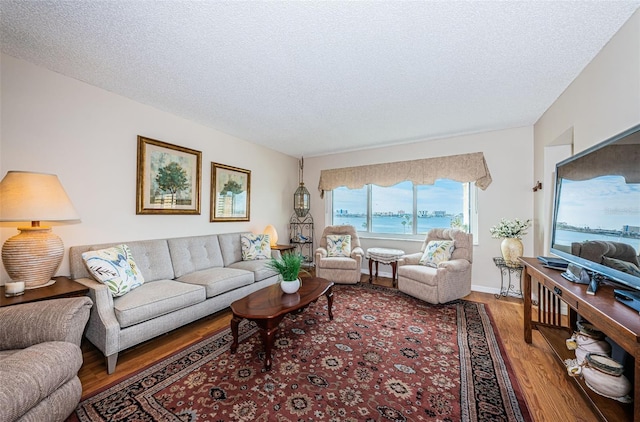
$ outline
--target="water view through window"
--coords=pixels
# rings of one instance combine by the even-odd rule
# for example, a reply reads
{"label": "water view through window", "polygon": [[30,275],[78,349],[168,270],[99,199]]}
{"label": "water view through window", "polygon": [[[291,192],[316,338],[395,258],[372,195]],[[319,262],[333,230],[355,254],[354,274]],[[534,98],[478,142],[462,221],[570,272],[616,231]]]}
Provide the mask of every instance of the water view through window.
{"label": "water view through window", "polygon": [[403,182],[390,187],[382,187],[374,185],[368,185],[360,189],[337,188],[333,190],[333,225],[347,224],[352,225],[359,231],[386,234],[426,234],[431,228],[448,227],[469,228],[469,184],[439,178],[434,185],[425,185],[413,186],[412,182]]}

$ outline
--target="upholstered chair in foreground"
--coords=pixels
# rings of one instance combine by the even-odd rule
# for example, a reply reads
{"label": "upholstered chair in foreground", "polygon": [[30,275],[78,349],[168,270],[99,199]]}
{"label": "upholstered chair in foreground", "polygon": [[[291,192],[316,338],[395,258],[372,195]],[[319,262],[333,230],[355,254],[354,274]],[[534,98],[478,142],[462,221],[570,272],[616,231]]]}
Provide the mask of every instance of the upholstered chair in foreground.
{"label": "upholstered chair in foreground", "polygon": [[77,375],[83,361],[80,345],[84,329],[89,317],[92,300],[87,297],[48,300],[0,308],[0,421],[65,421],[79,403],[82,391],[82,385]]}
{"label": "upholstered chair in foreground", "polygon": [[444,303],[467,296],[471,290],[472,261],[473,249],[472,235],[457,229],[449,229],[437,228],[429,231],[423,244],[420,252],[403,256],[398,263],[398,289],[407,294],[433,304]]}
{"label": "upholstered chair in foreground", "polygon": [[[355,284],[359,282],[361,277],[361,265],[364,253],[359,240],[355,227],[348,225],[338,225],[334,226],[327,226],[324,230],[315,253],[316,269],[316,276],[338,283],[345,284]],[[346,238],[350,244],[347,246]]]}

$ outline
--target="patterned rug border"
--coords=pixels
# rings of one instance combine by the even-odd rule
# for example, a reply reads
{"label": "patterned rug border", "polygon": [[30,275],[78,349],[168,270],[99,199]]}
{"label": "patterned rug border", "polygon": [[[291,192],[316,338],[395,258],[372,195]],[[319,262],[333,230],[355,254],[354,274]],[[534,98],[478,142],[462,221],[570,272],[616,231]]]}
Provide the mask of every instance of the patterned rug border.
{"label": "patterned rug border", "polygon": [[[221,337],[216,341],[231,344],[230,327],[226,326],[218,329],[201,338],[197,339],[181,348],[129,374],[124,375],[93,392],[82,396],[78,408],[86,401],[109,390],[131,378],[138,377],[146,373],[153,373],[173,359],[179,356],[187,356],[191,351],[200,349],[203,344],[211,341],[217,337]],[[521,416],[525,422],[532,422],[532,416],[521,386],[515,374],[511,360],[506,351],[504,343],[495,323],[495,319],[488,305],[480,302],[461,299],[444,304],[434,305],[423,302],[422,303],[433,307],[450,306],[465,302],[473,303],[483,310],[488,320],[490,330],[485,330],[493,339],[502,359],[507,376],[514,394],[514,401],[521,412]],[[411,299],[418,300],[394,288],[364,283],[360,283],[353,285],[336,285],[337,288],[350,288],[384,292],[403,296]],[[255,323],[244,320],[240,323],[239,332],[239,341],[241,342],[257,332],[258,328]],[[66,421],[79,421],[78,414],[74,411]],[[226,351],[226,347],[219,347],[217,352],[222,353]]]}

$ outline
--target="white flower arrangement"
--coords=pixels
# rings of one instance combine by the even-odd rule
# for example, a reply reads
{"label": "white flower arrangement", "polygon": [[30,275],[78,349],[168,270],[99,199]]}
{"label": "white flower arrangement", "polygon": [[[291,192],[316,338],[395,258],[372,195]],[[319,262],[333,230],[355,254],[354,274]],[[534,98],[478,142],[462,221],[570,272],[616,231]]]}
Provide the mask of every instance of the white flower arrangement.
{"label": "white flower arrangement", "polygon": [[492,237],[501,239],[506,238],[511,238],[520,239],[527,234],[527,230],[531,225],[531,220],[529,219],[525,221],[520,220],[516,218],[513,221],[502,218],[500,223],[492,227],[490,230]]}

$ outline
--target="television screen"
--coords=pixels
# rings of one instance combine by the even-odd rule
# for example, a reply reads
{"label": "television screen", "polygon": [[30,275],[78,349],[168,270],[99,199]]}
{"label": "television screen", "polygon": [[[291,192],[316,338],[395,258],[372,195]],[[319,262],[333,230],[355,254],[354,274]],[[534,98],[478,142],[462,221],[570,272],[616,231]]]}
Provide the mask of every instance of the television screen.
{"label": "television screen", "polygon": [[561,163],[556,165],[555,205],[552,224],[551,253],[615,282],[640,290],[639,254],[640,250],[640,124]]}

